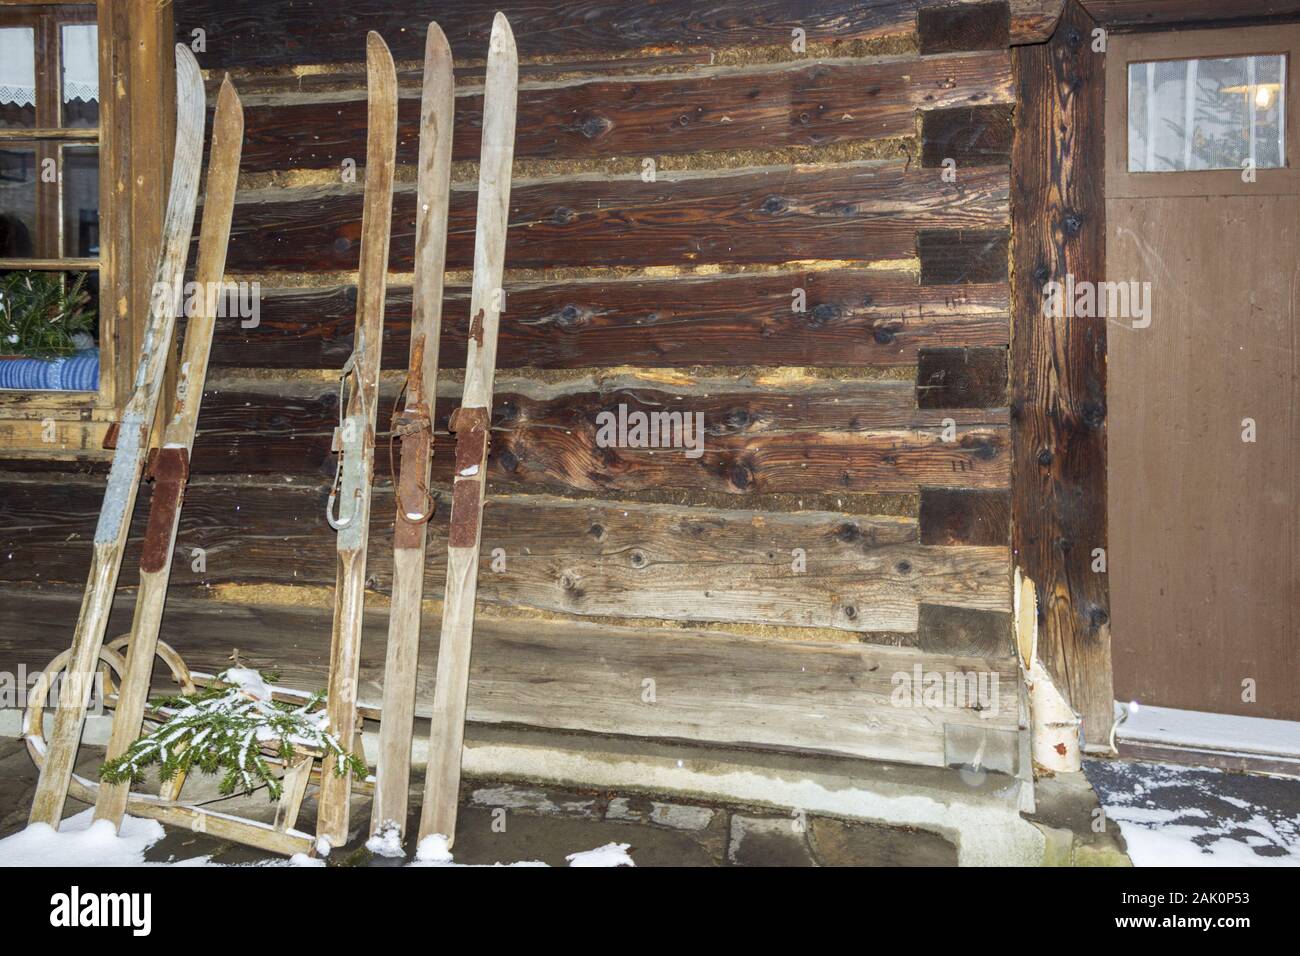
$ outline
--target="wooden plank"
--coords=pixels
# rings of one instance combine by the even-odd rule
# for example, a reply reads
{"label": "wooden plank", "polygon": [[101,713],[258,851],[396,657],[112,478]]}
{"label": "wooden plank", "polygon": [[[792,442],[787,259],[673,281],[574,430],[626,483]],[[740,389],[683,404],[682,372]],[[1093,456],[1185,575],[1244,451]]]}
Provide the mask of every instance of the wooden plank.
{"label": "wooden plank", "polygon": [[[1006,345],[1009,340],[1008,287],[1005,283],[943,287],[918,287],[914,273],[839,269],[721,276],[681,276],[665,279],[594,279],[555,284],[508,284],[508,320],[500,330],[500,367],[574,368],[612,366],[689,367],[706,361],[713,365],[836,366],[913,364],[922,347]],[[332,367],[341,363],[352,348],[351,317],[356,305],[354,286],[261,290],[257,327],[245,328],[237,315],[221,320],[212,360],[217,365],[294,368]],[[464,364],[469,319],[466,287],[449,287],[444,298],[441,353],[448,366]],[[385,326],[384,366],[403,368],[409,348],[410,288],[390,285]]]}
{"label": "wooden plank", "polygon": [[1005,281],[1008,276],[1008,250],[1010,238],[1008,230],[978,230],[922,229],[917,236],[917,254],[921,263],[921,282],[925,285],[949,285]]}
{"label": "wooden plank", "polygon": [[[486,50],[493,14],[500,10],[519,26],[522,58],[585,53],[615,54],[643,49],[778,45],[788,49],[794,27],[805,30],[809,40],[858,40],[911,34],[918,0],[880,0],[866,5],[857,0],[754,0],[741,11],[728,8],[702,9],[692,0],[670,0],[648,5],[636,0],[561,0],[541,6],[521,0],[465,0],[436,12],[454,52]],[[205,68],[347,62],[356,61],[355,40],[362,30],[376,29],[391,37],[397,60],[420,60],[423,36],[430,12],[426,7],[396,8],[386,0],[319,0],[308,8],[292,0],[191,0],[176,12],[177,37],[188,42],[192,28],[203,28],[208,36]]]}
{"label": "wooden plank", "polygon": [[960,178],[961,170],[968,166],[991,166],[1010,162],[1012,140],[1011,107],[999,105],[977,106],[927,110],[921,114],[922,166],[939,168],[949,159],[956,164],[955,174]]}
{"label": "wooden plank", "polygon": [[[943,767],[945,725],[1010,730],[1018,726],[1015,661],[927,655],[914,649],[858,645],[789,644],[709,632],[647,629],[574,622],[481,620],[477,623],[467,719],[479,724],[511,724],[608,734],[831,753]],[[195,669],[212,671],[222,666],[233,642],[248,654],[274,661],[285,685],[317,691],[325,680],[328,648],[323,636],[329,612],[302,608],[241,606],[174,598],[169,602],[163,634]],[[54,594],[24,593],[20,600],[0,600],[0,659],[8,670],[57,650],[75,611],[75,601]],[[970,707],[894,706],[895,675],[910,679],[919,665],[924,672],[985,674],[998,680],[998,706],[990,718]],[[385,634],[383,620],[370,619],[364,635],[358,694],[363,706],[379,704]],[[435,628],[422,648],[417,679],[417,716],[429,718],[438,642]],[[317,635],[319,639],[286,641],[286,635]],[[130,612],[124,608],[113,617],[125,624]],[[647,688],[654,691],[654,703],[642,700]]]}
{"label": "wooden plank", "polygon": [[[737,149],[756,150],[829,145],[914,135],[916,112],[1011,101],[1010,57],[1004,46],[996,52],[944,57],[896,57],[871,61],[832,60],[813,64],[792,63],[751,67],[717,67],[666,76],[634,76],[532,84],[520,89],[517,158],[597,159],[615,156],[662,156]],[[248,112],[249,140],[248,171],[333,168],[360,155],[365,132],[364,99],[354,92],[260,96]],[[477,161],[482,117],[482,91],[469,90],[456,97],[455,160]],[[411,164],[417,160],[419,97],[410,94],[399,101],[398,163]]]}
{"label": "wooden plank", "polygon": [[1010,537],[1010,497],[1007,492],[952,488],[922,488],[920,500],[919,533],[921,543],[928,545],[1008,545]]}
{"label": "wooden plank", "polygon": [[941,348],[937,349],[922,349],[919,354],[916,387],[917,406],[924,409],[945,408],[949,409],[998,407],[1006,405],[1008,379],[1007,350],[1000,348]]}
{"label": "wooden plank", "polygon": [[1104,60],[1091,52],[1089,41],[1094,22],[1072,1],[1049,45],[1014,50],[1020,108],[1016,113],[1015,170],[1015,315],[1011,353],[1015,451],[1012,482],[1013,548],[1023,574],[1033,581],[1040,599],[1039,653],[1058,687],[1083,716],[1086,740],[1097,742],[1108,740],[1113,707],[1107,575],[1093,572],[1093,549],[1106,547],[1106,319],[1053,318],[1042,315],[1042,284],[1072,275],[1076,282],[1103,280],[1105,212],[1102,199]]}
{"label": "wooden plank", "polygon": [[[479,599],[488,604],[535,607],[571,614],[767,623],[834,628],[847,631],[915,632],[919,600],[1001,611],[1008,607],[1010,560],[1006,542],[973,546],[922,546],[915,519],[841,515],[814,511],[781,513],[498,495],[485,510]],[[320,487],[197,481],[190,489],[180,533],[171,593],[204,593],[225,583],[331,584],[333,571],[331,531],[318,519],[325,491]],[[78,580],[86,559],[76,541],[94,526],[93,482],[50,486],[35,481],[4,485],[5,495],[24,518],[0,539],[0,547],[16,559],[0,563],[0,581],[38,583],[49,588]],[[370,524],[375,553],[368,563],[369,588],[386,591],[392,584],[391,522],[377,515]],[[426,576],[440,583],[446,570],[447,495],[444,487],[430,530]],[[137,554],[144,525],[142,514],[135,524],[128,554]],[[390,491],[375,491],[381,509],[393,500]],[[426,588],[427,599],[441,596],[439,583]],[[195,571],[195,548],[202,549],[203,567]]]}
{"label": "wooden plank", "polygon": [[1225,4],[1220,0],[1083,0],[1082,5],[1096,22],[1105,28],[1120,27],[1134,28],[1178,24],[1206,23],[1218,21],[1240,22],[1275,17],[1293,17],[1300,14],[1300,0],[1250,0],[1246,3]]}
{"label": "wooden plank", "polygon": [[[1003,233],[987,235],[979,230],[1003,229],[1008,221],[1009,170],[1005,167],[967,169],[957,183],[936,182],[935,172],[892,159],[830,166],[767,167],[729,172],[661,173],[655,182],[642,182],[639,176],[581,177],[519,183],[512,192],[507,257],[513,268],[553,268],[599,262],[605,267],[743,262],[786,262],[805,259],[903,259],[915,256],[917,230],[939,229],[975,232],[973,240],[994,249]],[[237,201],[229,270],[257,274],[270,270],[352,270],[356,269],[360,194],[349,186],[254,190]],[[452,187],[447,268],[471,267],[475,190]],[[415,191],[409,183],[396,189],[390,269],[408,272],[413,266]],[[1006,278],[1005,260],[1001,272],[982,280],[970,268],[959,281],[998,281]]]}
{"label": "wooden plank", "polygon": [[917,30],[920,51],[923,55],[975,50],[1005,50],[1010,44],[1011,10],[1006,0],[991,1],[960,5],[941,3],[932,3],[921,6],[917,13]]}

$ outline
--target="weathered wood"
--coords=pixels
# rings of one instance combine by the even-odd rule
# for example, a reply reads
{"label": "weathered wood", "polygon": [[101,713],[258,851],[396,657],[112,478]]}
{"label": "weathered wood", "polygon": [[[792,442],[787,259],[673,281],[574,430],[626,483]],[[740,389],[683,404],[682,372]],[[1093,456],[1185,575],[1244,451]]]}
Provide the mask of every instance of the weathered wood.
{"label": "weathered wood", "polygon": [[[582,280],[569,283],[510,285],[508,292],[508,320],[500,330],[500,367],[571,368],[613,366],[687,367],[700,364],[833,366],[913,364],[921,347],[1006,345],[1009,340],[1008,286],[1004,283],[950,287],[918,287],[914,273],[837,269],[833,270],[657,279]],[[262,289],[258,327],[245,329],[237,316],[221,320],[212,363],[227,366],[314,368],[339,365],[351,351],[355,288],[350,287]],[[389,286],[385,324],[384,367],[401,369],[408,361],[411,299],[409,287]],[[469,322],[467,288],[451,287],[444,296],[441,355],[448,367],[464,363]],[[798,289],[805,291],[804,312],[795,312]]]}
{"label": "weathered wood", "polygon": [[969,230],[923,229],[918,233],[916,247],[921,266],[921,281],[923,285],[949,285],[1006,281],[1008,275],[1008,251],[1010,236],[1007,230]]}
{"label": "weathered wood", "polygon": [[1272,17],[1293,17],[1300,13],[1300,2],[1296,0],[1249,0],[1245,2],[1225,3],[1220,0],[1083,0],[1082,5],[1095,21],[1103,27],[1126,27],[1133,28],[1185,23],[1228,22],[1241,22]]}
{"label": "weathered wood", "polygon": [[[1014,729],[1019,723],[1016,702],[1017,666],[1013,660],[932,656],[911,648],[774,642],[715,632],[618,627],[584,622],[504,621],[481,617],[476,626],[467,717],[477,724],[514,724],[576,731],[832,753],[937,766],[944,765],[944,726]],[[323,686],[328,660],[323,634],[329,618],[326,611],[289,607],[254,607],[173,598],[164,617],[167,637],[195,668],[219,669],[234,642],[246,653],[274,660],[286,685],[311,691]],[[7,591],[0,603],[0,663],[7,671],[57,648],[75,609],[75,599],[31,592],[16,600]],[[918,665],[925,672],[997,675],[998,709],[990,718],[969,707],[894,706],[895,675],[911,679]],[[375,705],[380,700],[385,629],[382,620],[370,618],[364,635],[359,694],[362,704]],[[434,628],[423,646],[417,679],[417,716],[429,717],[439,640]],[[321,640],[284,641],[284,634],[321,635]],[[646,679],[653,680],[654,704],[645,703]]]}
{"label": "weathered wood", "polygon": [[998,105],[927,110],[921,114],[921,160],[924,167],[940,167],[949,159],[956,164],[955,175],[960,179],[961,171],[968,166],[990,166],[1009,163],[1012,143],[1011,107]]}
{"label": "weathered wood", "polygon": [[[161,447],[153,464],[154,492],[150,499],[149,525],[143,547],[137,601],[106,758],[114,759],[124,754],[140,733],[167,590],[197,422],[204,389],[214,325],[214,302],[207,291],[221,287],[242,142],[242,115],[238,97],[227,76],[219,92],[206,185],[205,205],[209,208],[200,235],[196,278],[200,292],[187,328],[174,401],[164,428]],[[115,784],[104,782],[98,791],[94,816],[120,827],[126,807],[130,782]]]}
{"label": "weathered wood", "polygon": [[1014,459],[1012,486],[1013,546],[1021,571],[1037,586],[1041,616],[1039,654],[1057,686],[1084,718],[1085,739],[1098,744],[1108,740],[1113,704],[1107,576],[1092,571],[1093,549],[1106,547],[1106,319],[1044,317],[1042,285],[1051,280],[1099,281],[1104,278],[1104,209],[1102,196],[1104,61],[1090,50],[1092,19],[1072,1],[1049,45],[1015,50],[1018,91],[1015,150],[1015,317],[1011,350]]}
{"label": "weathered wood", "polygon": [[[338,528],[335,595],[327,703],[329,726],[340,739],[346,740],[356,724],[356,682],[359,666],[378,403],[380,360],[395,162],[396,112],[396,82],[393,58],[380,35],[372,31],[366,37],[367,65],[370,94],[363,215],[361,221],[359,291],[356,318],[356,348],[351,373],[352,388],[346,407],[339,409],[341,426],[335,434],[344,459],[340,460],[342,508]],[[351,772],[336,773],[337,757],[328,753],[322,761],[316,836],[337,847],[347,841],[350,815]]]}
{"label": "weathered wood", "polygon": [[69,684],[57,710],[48,754],[37,785],[29,820],[58,828],[62,816],[108,616],[119,571],[172,340],[184,266],[193,221],[202,154],[203,91],[198,65],[187,47],[176,46],[177,99],[176,141],[162,245],[156,265],[149,323],[142,346],[132,395],[123,414],[120,434],[94,539],[94,553],[81,610],[73,637],[68,669]]}
{"label": "weathered wood", "polygon": [[[872,160],[833,166],[785,166],[721,172],[660,172],[655,182],[643,182],[638,175],[582,177],[537,181],[512,190],[507,256],[513,268],[552,268],[598,262],[605,266],[795,261],[805,259],[905,259],[916,255],[918,229],[967,230],[968,241],[1005,249],[1005,232],[971,232],[1006,227],[1009,174],[1007,167],[967,168],[956,183],[940,182],[934,172],[894,160]],[[231,271],[259,273],[270,270],[353,270],[357,263],[359,193],[348,187],[250,190],[237,201],[229,265]],[[464,269],[473,264],[471,242],[475,190],[452,186],[447,268]],[[413,267],[415,190],[405,184],[396,190],[390,268],[406,272]],[[1001,272],[980,280],[971,268],[958,281],[999,281],[1006,278],[1004,254]]]}
{"label": "weathered wood", "polygon": [[[493,14],[499,10],[519,25],[523,57],[587,53],[619,53],[645,48],[675,48],[776,45],[789,48],[793,28],[805,29],[810,41],[866,39],[910,34],[914,28],[917,0],[888,0],[867,4],[852,0],[756,0],[741,11],[725,5],[704,9],[692,0],[673,0],[647,5],[636,0],[563,0],[543,6],[518,0],[468,0],[436,11],[454,51],[485,50]],[[398,60],[418,60],[422,55],[421,38],[430,13],[427,7],[396,8],[385,0],[325,0],[306,7],[289,0],[192,0],[176,13],[177,38],[188,40],[192,29],[202,27],[209,37],[205,62],[210,68],[344,62],[356,61],[355,38],[361,29],[381,30],[393,38],[393,51]]]}
{"label": "weathered wood", "polygon": [[916,395],[918,408],[975,408],[1006,406],[1008,382],[1007,350],[1002,348],[940,348],[921,350],[918,359]]}
{"label": "weathered wood", "polygon": [[428,518],[432,515],[434,500],[428,490],[433,442],[433,422],[438,370],[448,196],[452,152],[453,80],[451,51],[439,26],[431,21],[427,29],[424,86],[421,109],[417,236],[410,352],[405,407],[393,426],[407,430],[401,436],[400,476],[396,477],[392,599],[385,669],[384,708],[371,819],[372,833],[393,825],[400,836],[405,834],[419,645]]}
{"label": "weathered wood", "polygon": [[[918,521],[909,518],[850,516],[808,510],[786,514],[497,494],[485,509],[479,602],[583,615],[721,621],[824,627],[857,632],[915,632],[919,600],[1000,611],[1008,607],[1010,562],[1004,529],[1002,541],[939,547],[918,543]],[[265,583],[328,585],[333,581],[331,532],[318,517],[324,493],[321,487],[212,483],[197,479],[188,497],[171,593],[205,594],[224,584]],[[40,585],[54,588],[79,579],[85,559],[75,540],[93,525],[93,499],[87,504],[89,481],[48,488],[34,481],[1,489],[28,518],[0,540],[0,547],[23,560],[0,563],[0,581],[21,582],[31,578],[30,566],[40,566]],[[433,582],[424,596],[437,600],[445,574],[448,497],[444,487],[431,525],[426,574]],[[388,554],[392,523],[379,511],[372,520],[373,555],[367,566],[368,588],[384,592],[391,588],[395,571]],[[390,491],[376,489],[378,509],[392,502]],[[194,570],[193,548],[203,548],[204,568]],[[129,554],[136,553],[143,521],[137,521]]]}
{"label": "weathered wood", "polygon": [[471,323],[462,402],[449,423],[456,436],[452,499],[447,544],[447,568],[437,681],[434,692],[428,763],[419,833],[421,840],[436,834],[445,835],[448,848],[454,843],[472,645],[487,464],[489,422],[492,409],[499,319],[504,305],[502,286],[510,205],[511,175],[516,124],[517,52],[511,28],[505,15],[498,12],[494,18],[488,56],[476,224],[474,272],[470,307]]}
{"label": "weathered wood", "polygon": [[1008,545],[1010,537],[1010,495],[1005,491],[990,491],[966,489],[923,488],[921,492],[919,524],[921,544],[930,545]]}
{"label": "weathered wood", "polygon": [[1001,659],[1014,659],[1015,651],[1012,630],[1012,617],[1009,610],[991,610],[926,603],[921,603],[919,610],[918,633],[918,648],[924,652],[941,655],[974,656]]}
{"label": "weathered wood", "polygon": [[975,50],[1005,50],[1010,44],[1011,14],[1010,7],[1006,0],[968,4],[929,3],[921,6],[917,13],[917,30],[920,51],[923,55]]}
{"label": "weathered wood", "polygon": [[[745,68],[717,67],[671,76],[634,76],[531,85],[520,90],[517,158],[594,159],[615,156],[658,156],[714,150],[810,147],[914,135],[916,111],[1011,102],[1010,58],[1005,45],[998,51],[965,56],[765,65]],[[345,158],[358,158],[365,131],[364,100],[351,92],[260,97],[248,112],[249,147],[246,165],[251,170],[337,167]],[[456,160],[478,160],[479,142],[474,133],[482,128],[482,92],[469,90],[456,97]],[[398,163],[416,162],[420,98],[407,95],[399,101]]]}

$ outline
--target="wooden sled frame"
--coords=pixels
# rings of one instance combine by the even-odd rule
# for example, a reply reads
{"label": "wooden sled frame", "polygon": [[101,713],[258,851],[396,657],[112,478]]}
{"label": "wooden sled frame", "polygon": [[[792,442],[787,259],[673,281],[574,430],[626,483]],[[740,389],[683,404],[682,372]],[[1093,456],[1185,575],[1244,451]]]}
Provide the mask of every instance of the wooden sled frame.
{"label": "wooden sled frame", "polygon": [[[321,779],[323,752],[298,744],[293,764],[284,769],[283,793],[277,805],[274,821],[269,824],[183,801],[184,774],[163,783],[157,795],[127,789],[125,810],[133,815],[239,842],[266,851],[286,855],[315,854],[316,836],[295,829],[310,782]],[[48,748],[44,733],[44,719],[54,675],[64,672],[71,655],[70,649],[53,658],[30,695],[21,731],[28,750],[38,768],[43,768]],[[116,673],[119,681],[128,669],[123,652],[132,636],[128,632],[104,644],[99,653],[100,673],[104,675],[104,707],[116,707],[118,695],[113,692],[112,674]],[[157,641],[157,656],[168,668],[184,697],[194,693],[198,688],[218,683],[214,675],[190,670],[181,656],[168,643]],[[96,805],[105,784],[73,772],[67,794],[80,801]],[[312,695],[279,687],[273,690],[273,700],[302,704]],[[373,777],[352,782],[354,791],[365,793],[373,790]],[[262,748],[269,763],[284,765],[277,748]],[[378,718],[378,710],[364,706],[359,709],[360,718]],[[145,720],[161,721],[165,715],[149,707],[145,712]],[[361,747],[359,722],[353,738],[354,750]]]}

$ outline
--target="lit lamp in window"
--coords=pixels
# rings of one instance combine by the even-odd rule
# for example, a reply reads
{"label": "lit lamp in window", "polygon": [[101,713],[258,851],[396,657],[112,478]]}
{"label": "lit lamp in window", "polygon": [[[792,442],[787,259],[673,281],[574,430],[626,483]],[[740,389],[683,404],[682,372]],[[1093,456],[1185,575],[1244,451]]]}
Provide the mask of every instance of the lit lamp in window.
{"label": "lit lamp in window", "polygon": [[1220,93],[1238,93],[1248,97],[1253,97],[1255,107],[1260,110],[1267,110],[1273,105],[1280,90],[1280,83],[1256,83],[1221,87]]}

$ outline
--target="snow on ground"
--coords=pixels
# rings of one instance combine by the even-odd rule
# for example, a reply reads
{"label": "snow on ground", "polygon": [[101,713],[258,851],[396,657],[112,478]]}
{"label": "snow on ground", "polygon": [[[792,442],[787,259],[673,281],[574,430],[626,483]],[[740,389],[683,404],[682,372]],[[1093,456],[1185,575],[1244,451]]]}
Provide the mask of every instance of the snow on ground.
{"label": "snow on ground", "polygon": [[1300,866],[1300,780],[1160,764],[1117,761],[1086,761],[1085,771],[1104,807],[1107,819],[1119,824],[1133,862],[1138,866]]}
{"label": "snow on ground", "polygon": [[64,821],[59,831],[43,823],[34,824],[0,841],[0,867],[80,866],[92,867],[141,865],[147,849],[164,836],[163,826],[156,821],[126,816],[123,821],[120,836],[108,820],[93,820],[93,807]]}
{"label": "snow on ground", "polygon": [[[160,863],[145,863],[145,852],[166,835],[163,826],[156,821],[125,815],[119,835],[109,821],[94,821],[93,807],[65,820],[58,831],[45,824],[35,824],[0,841],[0,867],[78,866],[89,867],[156,865],[197,866],[223,866],[206,856]],[[595,849],[567,855],[570,866],[635,866],[628,853],[629,845],[611,843]],[[445,837],[433,835],[420,842],[414,866],[463,866],[454,862]],[[385,856],[405,856],[395,828],[383,831],[366,844],[371,851]],[[325,860],[298,853],[287,860],[278,858],[250,865],[263,866],[325,866]],[[497,866],[546,866],[541,861],[521,861]]]}

